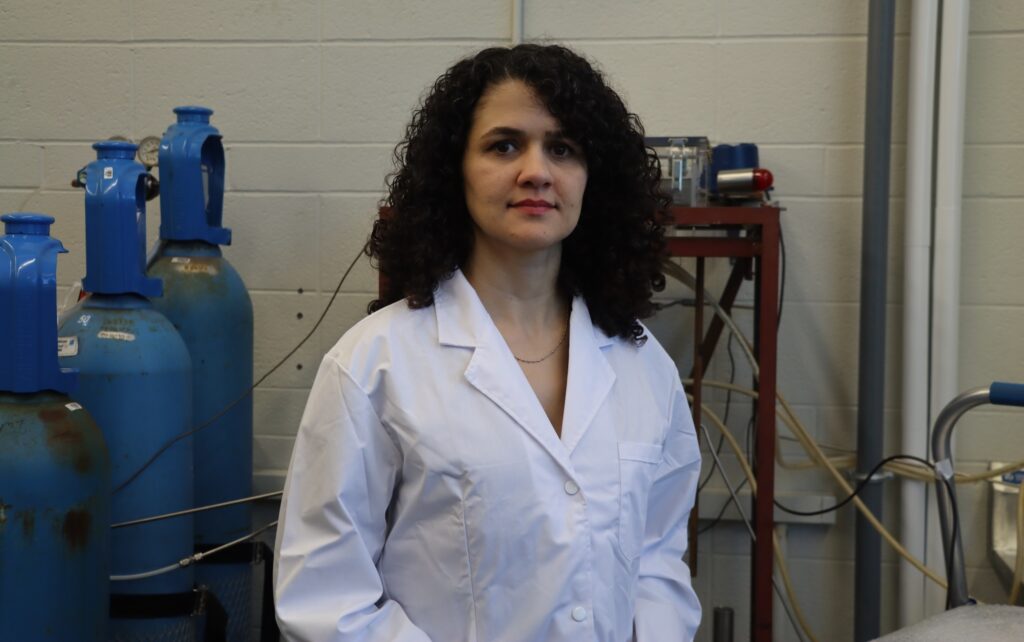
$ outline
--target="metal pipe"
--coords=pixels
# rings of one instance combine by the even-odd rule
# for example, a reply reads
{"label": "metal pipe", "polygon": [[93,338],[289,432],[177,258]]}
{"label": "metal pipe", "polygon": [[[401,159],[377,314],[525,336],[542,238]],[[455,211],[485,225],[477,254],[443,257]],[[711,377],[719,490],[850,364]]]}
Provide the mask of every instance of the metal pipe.
{"label": "metal pipe", "polygon": [[512,25],[511,34],[511,45],[514,46],[524,43],[525,4],[524,0],[512,0],[510,9]]}
{"label": "metal pipe", "polygon": [[284,491],[276,491],[258,495],[201,506],[174,512],[146,517],[118,523],[112,524],[110,528],[114,529],[153,522],[176,517],[186,515],[238,505],[281,496]]}
{"label": "metal pipe", "polygon": [[[961,238],[964,125],[966,89],[969,4],[966,0],[943,0],[941,12],[935,153],[935,193],[932,260],[931,359],[931,413],[936,418],[945,400],[954,398],[961,390],[959,359],[959,345]],[[932,538],[925,561],[931,564],[941,564],[942,547]],[[942,604],[935,599],[927,601],[931,611],[941,609]],[[929,591],[937,597],[942,593]]]}
{"label": "metal pipe", "polygon": [[[952,511],[952,503],[956,501],[955,485],[952,480],[954,470],[951,458],[951,443],[952,431],[959,418],[970,409],[990,402],[990,387],[979,387],[962,393],[946,405],[938,416],[932,435],[932,451],[937,473],[936,494],[942,533],[942,542],[948,583],[947,608],[953,608],[969,603],[964,563],[962,534],[958,535],[959,525]],[[955,546],[951,541],[955,537]]]}
{"label": "metal pipe", "polygon": [[[893,60],[895,20],[895,0],[871,0],[869,13],[863,190],[859,377],[858,386],[858,473],[866,476],[882,457],[883,443],[885,372],[886,264],[888,243],[888,217]],[[859,513],[856,522],[855,617],[854,639],[858,642],[876,639],[880,633],[881,605],[881,537]],[[882,489],[879,483],[867,483],[860,497],[875,515],[882,515]]]}
{"label": "metal pipe", "polygon": [[[907,162],[904,247],[902,397],[902,452],[924,458],[929,456],[928,434],[931,423],[929,409],[929,314],[933,155],[933,130],[935,103],[936,48],[939,7],[935,0],[914,0],[912,7],[907,129]],[[918,559],[925,559],[927,531],[926,527],[928,496],[926,482],[906,478],[901,481],[901,539],[905,547]],[[899,569],[899,627],[904,628],[924,619],[925,589],[926,578],[906,560],[901,559]]]}
{"label": "metal pipe", "polygon": [[712,636],[713,642],[733,642],[734,638],[734,616],[733,609],[729,607],[715,607],[713,611],[713,623]]}

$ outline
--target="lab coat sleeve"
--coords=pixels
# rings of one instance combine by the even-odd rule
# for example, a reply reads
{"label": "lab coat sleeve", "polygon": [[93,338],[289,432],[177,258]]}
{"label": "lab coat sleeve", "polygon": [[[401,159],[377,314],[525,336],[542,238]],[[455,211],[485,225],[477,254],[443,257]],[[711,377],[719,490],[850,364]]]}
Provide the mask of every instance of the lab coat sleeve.
{"label": "lab coat sleeve", "polygon": [[329,355],[324,358],[309,397],[296,440],[282,500],[276,544],[274,576],[277,618],[285,640],[308,642],[430,642],[429,637],[412,623],[398,602],[387,599],[377,566],[386,535],[386,513],[400,470],[401,455],[364,392],[339,363]]}
{"label": "lab coat sleeve", "polygon": [[690,582],[690,572],[683,558],[687,548],[689,514],[694,504],[700,468],[699,446],[691,416],[682,387],[678,383],[672,399],[669,431],[664,445],[663,458],[649,495],[644,545],[639,562],[639,574],[634,625],[637,642],[656,642],[660,640],[693,641],[701,618],[701,606]]}

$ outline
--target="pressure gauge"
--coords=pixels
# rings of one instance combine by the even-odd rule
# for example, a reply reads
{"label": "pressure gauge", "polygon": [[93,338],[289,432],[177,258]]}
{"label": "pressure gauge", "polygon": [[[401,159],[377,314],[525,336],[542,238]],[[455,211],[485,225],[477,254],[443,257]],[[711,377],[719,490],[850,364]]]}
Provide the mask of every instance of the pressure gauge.
{"label": "pressure gauge", "polygon": [[149,136],[142,139],[138,145],[137,156],[140,162],[149,169],[158,165],[158,157],[161,139],[155,136]]}

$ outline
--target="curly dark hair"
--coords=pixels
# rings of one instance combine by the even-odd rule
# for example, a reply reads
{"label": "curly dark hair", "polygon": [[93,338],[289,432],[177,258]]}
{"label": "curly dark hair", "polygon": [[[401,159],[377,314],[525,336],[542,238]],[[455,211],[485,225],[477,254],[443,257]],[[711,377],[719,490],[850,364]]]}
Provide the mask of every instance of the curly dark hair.
{"label": "curly dark hair", "polygon": [[588,175],[578,225],[563,243],[558,285],[567,296],[582,295],[594,322],[609,336],[617,336],[641,346],[647,339],[638,320],[653,314],[652,293],[665,287],[660,261],[665,257],[664,223],[669,201],[660,188],[661,169],[655,152],[645,145],[642,124],[588,61],[563,46],[526,44],[508,48],[489,48],[458,62],[438,78],[408,125],[404,140],[394,149],[396,171],[388,177],[388,193],[381,203],[387,214],[376,220],[366,250],[384,277],[381,297],[368,305],[371,313],[404,297],[412,309],[431,306],[437,285],[467,262],[475,234],[466,204],[461,162],[478,101],[488,88],[510,78],[526,83],[561,126],[564,134],[583,149]]}

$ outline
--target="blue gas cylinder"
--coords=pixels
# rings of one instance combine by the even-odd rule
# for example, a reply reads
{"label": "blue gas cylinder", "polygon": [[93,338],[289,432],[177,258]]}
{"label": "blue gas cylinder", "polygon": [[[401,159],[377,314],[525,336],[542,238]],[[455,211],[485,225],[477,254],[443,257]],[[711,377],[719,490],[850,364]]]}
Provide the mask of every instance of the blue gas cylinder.
{"label": "blue gas cylinder", "polygon": [[[79,385],[72,398],[91,410],[106,438],[112,463],[112,523],[188,509],[193,505],[191,414],[191,364],[187,348],[172,324],[147,299],[161,295],[161,281],[145,277],[145,195],[148,175],[142,165],[134,161],[135,144],[109,141],[94,144],[98,159],[85,167],[86,269],[82,290],[91,293],[63,315],[59,332],[61,344],[74,343],[76,350],[61,354],[62,365],[79,369]],[[190,566],[141,578],[111,582],[111,636],[120,640],[151,639],[192,640],[194,623],[187,612],[161,612],[159,605],[190,603],[194,578]],[[192,517],[188,515],[112,531],[112,579],[131,577],[171,565],[192,555]]]}
{"label": "blue gas cylinder", "polygon": [[[177,121],[164,133],[159,150],[161,215],[160,242],[150,261],[148,274],[163,281],[165,295],[152,303],[175,325],[190,350],[193,370],[193,423],[199,429],[195,436],[195,504],[209,505],[252,495],[252,446],[253,316],[251,300],[240,275],[223,256],[219,246],[231,243],[231,231],[222,227],[225,161],[221,135],[210,123],[211,110],[203,107],[177,107]],[[196,567],[196,581],[210,588],[228,612],[228,640],[248,639],[252,560],[236,554],[227,564],[212,560]],[[248,503],[195,514],[195,542],[197,550],[206,550],[246,535],[251,529],[251,515]]]}
{"label": "blue gas cylinder", "polygon": [[54,218],[35,214],[4,215],[5,234],[0,239],[0,375],[0,640],[79,640],[91,642],[106,641],[110,562],[110,464],[103,438],[89,413],[65,394],[74,384],[74,372],[60,369],[57,356],[56,285],[57,254],[67,251],[48,233]]}

